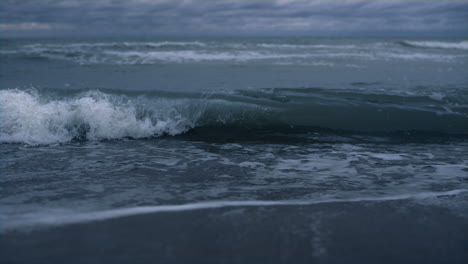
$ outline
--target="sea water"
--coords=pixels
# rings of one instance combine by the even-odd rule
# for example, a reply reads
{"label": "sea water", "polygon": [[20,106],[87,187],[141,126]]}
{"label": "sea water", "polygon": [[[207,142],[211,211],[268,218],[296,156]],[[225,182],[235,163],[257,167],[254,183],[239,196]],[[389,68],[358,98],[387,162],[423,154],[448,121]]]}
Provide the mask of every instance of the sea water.
{"label": "sea water", "polygon": [[0,248],[2,259],[12,263],[75,262],[81,263],[120,262],[274,263],[347,262],[440,262],[461,263],[468,260],[468,62],[468,41],[461,39],[413,39],[269,38],[133,39],[26,39],[0,41]]}

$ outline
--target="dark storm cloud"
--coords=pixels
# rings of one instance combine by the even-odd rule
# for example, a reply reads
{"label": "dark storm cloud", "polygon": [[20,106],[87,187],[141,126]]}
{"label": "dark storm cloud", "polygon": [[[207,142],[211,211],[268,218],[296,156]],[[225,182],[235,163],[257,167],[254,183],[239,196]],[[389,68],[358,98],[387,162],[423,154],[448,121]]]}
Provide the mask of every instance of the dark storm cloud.
{"label": "dark storm cloud", "polygon": [[435,1],[429,0],[347,0],[322,0],[299,1],[283,0],[139,0],[132,1],[116,0],[1,0],[0,5],[0,31],[3,36],[107,36],[210,35],[362,35],[464,35],[468,35],[468,1],[446,0]]}

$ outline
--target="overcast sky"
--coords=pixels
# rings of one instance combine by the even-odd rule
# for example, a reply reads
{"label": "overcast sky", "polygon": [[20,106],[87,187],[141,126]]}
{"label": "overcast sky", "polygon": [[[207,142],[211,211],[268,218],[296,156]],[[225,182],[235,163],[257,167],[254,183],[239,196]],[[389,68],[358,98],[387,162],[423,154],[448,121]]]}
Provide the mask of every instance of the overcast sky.
{"label": "overcast sky", "polygon": [[291,36],[406,36],[468,36],[468,1],[464,0],[0,0],[0,37],[40,37],[129,36],[147,37],[157,36]]}

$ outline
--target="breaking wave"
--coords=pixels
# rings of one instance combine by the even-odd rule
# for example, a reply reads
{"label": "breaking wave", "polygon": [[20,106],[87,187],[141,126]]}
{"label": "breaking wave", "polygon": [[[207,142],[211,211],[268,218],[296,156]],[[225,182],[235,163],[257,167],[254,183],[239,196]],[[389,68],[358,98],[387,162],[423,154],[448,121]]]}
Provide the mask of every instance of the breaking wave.
{"label": "breaking wave", "polygon": [[[97,91],[89,91],[81,93],[71,98],[63,98],[55,99],[42,95],[36,91],[2,90],[0,94],[0,142],[9,143],[43,144],[64,143],[75,139],[96,140],[131,138],[142,138],[155,137],[163,135],[175,135],[183,133],[197,125],[203,116],[207,117],[207,107],[214,111],[223,105],[223,101],[211,100],[208,105],[206,100],[200,99],[174,99],[137,96],[133,97],[105,93]],[[223,123],[230,119],[240,120],[247,110],[242,104],[231,103],[226,109],[226,113],[216,116],[212,116],[213,121]],[[254,106],[249,109],[252,113],[256,111]]]}
{"label": "breaking wave", "polygon": [[[10,56],[33,60],[42,59],[68,61],[84,65],[97,64],[124,64],[122,65],[173,63],[227,63],[266,62],[276,64],[288,64],[326,66],[344,65],[343,60],[369,61],[390,60],[450,62],[467,55],[423,53],[424,52],[414,53],[395,43],[374,42],[361,45],[349,44],[322,44],[310,42],[302,43],[260,42],[253,41],[242,43],[211,40],[213,41],[186,41],[104,42],[38,43],[19,45],[10,49],[4,47],[0,52],[4,56]],[[427,41],[405,41],[398,43],[404,46],[431,48],[467,49],[468,42],[464,41],[459,43]]]}
{"label": "breaking wave", "polygon": [[468,50],[468,41],[452,42],[432,41],[402,41],[401,44],[405,46],[415,47],[420,48],[426,48],[445,49],[451,49]]}
{"label": "breaking wave", "polygon": [[149,48],[166,48],[189,47],[204,47],[208,45],[202,42],[196,41],[189,41],[185,42],[181,41],[161,41],[159,42],[94,42],[96,43],[88,42],[84,42],[61,44],[42,44],[40,43],[24,45],[23,47],[29,49],[45,50],[48,49],[61,49],[65,50],[74,49],[81,49],[88,48],[86,49],[99,48],[128,49]]}
{"label": "breaking wave", "polygon": [[0,142],[18,142],[32,144],[44,144],[68,142],[77,137],[84,137],[89,140],[110,139],[115,139],[127,137],[139,138],[160,135],[165,133],[173,135],[183,132],[194,125],[189,116],[184,117],[169,113],[164,114],[156,113],[152,120],[151,115],[145,115],[129,102],[118,102],[118,98],[114,98],[109,95],[97,92],[90,92],[69,100],[44,100],[38,93],[13,90],[0,92],[1,111]]}
{"label": "breaking wave", "polygon": [[178,135],[195,128],[235,127],[239,129],[258,130],[265,128],[299,128],[313,131],[316,127],[337,130],[375,132],[410,131],[425,131],[443,133],[468,134],[468,106],[465,102],[443,97],[423,96],[408,96],[368,94],[362,93],[305,88],[303,89],[269,89],[252,91],[244,90],[225,93],[173,95],[169,96],[156,92],[135,92],[130,94],[108,93],[93,90],[83,91],[71,96],[45,95],[33,90],[0,90],[0,142],[7,143],[46,144],[62,143],[74,140],[101,140],[131,138],[146,138],[167,135]]}

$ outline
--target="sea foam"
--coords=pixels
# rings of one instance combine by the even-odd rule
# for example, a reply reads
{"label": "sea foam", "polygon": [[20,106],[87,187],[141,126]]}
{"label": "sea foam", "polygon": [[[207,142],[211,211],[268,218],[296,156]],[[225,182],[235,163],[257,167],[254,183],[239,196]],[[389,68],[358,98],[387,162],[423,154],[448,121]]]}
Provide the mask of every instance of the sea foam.
{"label": "sea foam", "polygon": [[66,100],[48,100],[39,96],[37,92],[32,91],[8,90],[1,90],[0,95],[0,142],[7,143],[46,144],[67,142],[78,137],[84,137],[88,140],[117,139],[128,137],[135,138],[142,138],[166,134],[173,135],[179,134],[193,127],[198,116],[196,110],[190,114],[182,114],[178,112],[184,109],[177,105],[184,105],[181,101],[167,102],[154,111],[137,109],[137,105],[130,100],[124,100],[94,90]]}
{"label": "sea foam", "polygon": [[431,41],[404,41],[403,44],[409,46],[419,47],[424,48],[430,48],[449,49],[455,49],[468,50],[468,41],[454,42]]}

